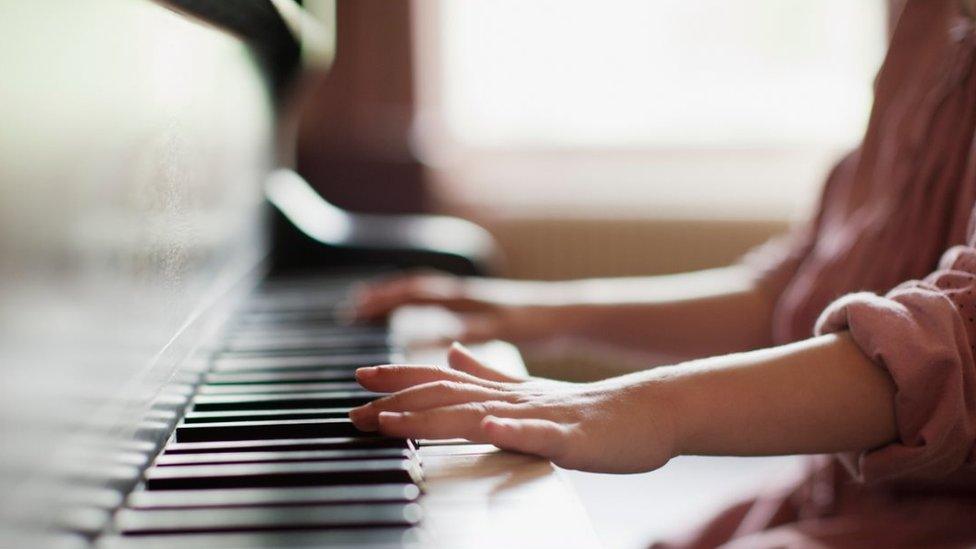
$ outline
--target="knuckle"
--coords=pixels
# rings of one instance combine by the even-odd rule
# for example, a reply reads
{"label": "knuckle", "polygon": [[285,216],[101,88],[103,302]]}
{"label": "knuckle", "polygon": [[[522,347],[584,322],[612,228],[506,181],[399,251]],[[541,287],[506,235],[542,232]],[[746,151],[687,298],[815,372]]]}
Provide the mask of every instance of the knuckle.
{"label": "knuckle", "polygon": [[493,381],[487,380],[482,380],[481,383],[486,387],[502,393],[511,394],[516,394],[512,387],[508,384],[504,382]]}
{"label": "knuckle", "polygon": [[577,446],[576,441],[583,442],[586,438],[586,432],[580,425],[576,423],[570,424],[560,424],[559,433],[559,438],[567,443],[562,445],[565,450]]}
{"label": "knuckle", "polygon": [[424,373],[429,374],[431,377],[436,378],[436,381],[456,381],[454,378],[454,372],[449,369],[437,366],[422,366]]}
{"label": "knuckle", "polygon": [[586,448],[586,435],[577,426],[573,425],[563,426],[560,430],[553,449],[553,455],[554,461],[566,462],[572,469],[586,469],[587,467],[585,452],[580,452],[579,448]]}
{"label": "knuckle", "polygon": [[462,389],[463,384],[452,380],[439,380],[431,383],[431,389],[437,392],[456,392]]}
{"label": "knuckle", "polygon": [[471,402],[464,405],[463,409],[475,415],[481,416],[486,415],[491,412],[487,402]]}
{"label": "knuckle", "polygon": [[532,389],[523,387],[518,387],[516,383],[514,388],[510,389],[514,402],[521,404],[532,405],[541,409],[547,409],[555,407],[558,403],[559,399]]}
{"label": "knuckle", "polygon": [[513,407],[512,403],[502,400],[489,400],[491,401],[480,402],[480,404],[485,413],[496,413],[513,410]]}

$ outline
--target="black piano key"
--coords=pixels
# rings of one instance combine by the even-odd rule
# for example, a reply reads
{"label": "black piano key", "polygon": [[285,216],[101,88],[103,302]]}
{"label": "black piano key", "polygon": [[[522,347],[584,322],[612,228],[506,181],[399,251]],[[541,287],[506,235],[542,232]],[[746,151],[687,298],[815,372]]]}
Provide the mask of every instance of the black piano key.
{"label": "black piano key", "polygon": [[331,336],[367,334],[382,335],[389,335],[390,331],[387,327],[367,324],[353,324],[342,326],[311,326],[291,325],[277,326],[272,324],[263,326],[240,326],[226,331],[224,335],[227,341],[236,342],[245,339],[276,337],[296,338],[301,337]]}
{"label": "black piano key", "polygon": [[344,381],[340,382],[285,383],[267,384],[225,385],[215,385],[203,384],[198,389],[197,394],[204,395],[231,394],[263,394],[329,391],[354,391],[362,389],[360,385],[354,381]]}
{"label": "black piano key", "polygon": [[415,460],[358,460],[326,462],[213,465],[153,467],[146,472],[145,486],[149,490],[229,488],[295,487],[322,486],[352,484],[416,483],[420,482],[420,473]]}
{"label": "black piano key", "polygon": [[361,391],[339,391],[254,395],[200,395],[193,398],[193,411],[265,410],[272,409],[318,408],[353,407],[365,404],[383,395],[382,394],[359,390]]}
{"label": "black piano key", "polygon": [[320,329],[329,330],[343,327],[349,324],[330,317],[321,319],[292,319],[254,318],[250,319],[242,318],[237,319],[229,328],[226,334],[247,333],[265,330],[295,330]]}
{"label": "black piano key", "polygon": [[411,450],[391,448],[367,448],[365,449],[298,451],[233,452],[200,453],[186,454],[165,454],[158,457],[155,462],[155,466],[206,465],[244,463],[273,463],[286,462],[341,461],[371,459],[411,459],[415,456]]}
{"label": "black piano key", "polygon": [[279,315],[252,315],[238,318],[232,326],[225,333],[225,337],[233,337],[238,333],[245,334],[263,331],[290,331],[294,332],[312,329],[322,331],[338,330],[351,326],[346,319],[339,318],[332,314],[327,313],[316,315],[293,314]]}
{"label": "black piano key", "polygon": [[285,311],[242,311],[237,314],[235,320],[240,325],[246,325],[276,323],[296,323],[307,324],[316,323],[335,326],[347,324],[346,319],[341,315],[349,309],[330,308],[326,309]]}
{"label": "black piano key", "polygon": [[330,289],[319,289],[315,291],[301,292],[294,291],[266,293],[254,293],[236,313],[242,315],[262,313],[274,313],[298,311],[309,312],[330,311],[335,309],[337,305],[346,299],[348,295],[348,289],[339,287]]}
{"label": "black piano key", "polygon": [[216,357],[213,362],[213,371],[223,373],[302,371],[346,370],[364,366],[369,366],[397,362],[399,355],[387,352],[363,354],[292,356],[260,357],[251,356],[247,357]]}
{"label": "black piano key", "polygon": [[319,330],[336,330],[351,326],[347,319],[337,318],[333,315],[323,315],[317,318],[304,318],[297,316],[252,315],[251,317],[242,317],[236,318],[227,331],[227,335],[232,335],[238,333],[247,333],[265,330],[291,330],[295,331],[312,329]]}
{"label": "black piano key", "polygon": [[327,272],[290,273],[286,275],[277,275],[264,279],[254,291],[254,297],[258,298],[271,296],[313,293],[317,291],[327,291],[340,289],[345,290],[354,286],[357,282],[370,275],[371,270],[353,270],[349,269],[337,270],[331,269]]}
{"label": "black piano key", "polygon": [[243,440],[318,438],[353,436],[369,437],[374,435],[361,432],[347,419],[336,418],[330,419],[253,421],[182,424],[177,426],[175,436],[176,442],[201,442]]}
{"label": "black piano key", "polygon": [[363,354],[371,354],[392,353],[395,349],[390,345],[348,345],[325,348],[309,349],[258,350],[248,351],[221,351],[214,356],[221,358],[260,358],[302,356],[302,357],[314,355],[327,357]]}
{"label": "black piano key", "polygon": [[346,369],[333,369],[322,371],[306,371],[288,372],[290,371],[255,373],[236,373],[210,372],[204,376],[204,381],[209,385],[235,385],[312,382],[343,381],[355,381],[355,367]]}
{"label": "black piano key", "polygon": [[419,523],[422,509],[416,503],[378,503],[374,504],[319,505],[297,507],[229,508],[181,510],[143,510],[121,509],[115,517],[115,528],[125,535],[208,532],[232,532],[363,527],[407,527]]}
{"label": "black piano key", "polygon": [[294,336],[275,335],[271,334],[260,337],[233,337],[228,339],[224,346],[224,351],[237,352],[295,351],[312,351],[320,349],[326,349],[356,347],[388,347],[391,343],[389,335],[385,333],[352,333]]}
{"label": "black piano key", "polygon": [[311,548],[320,549],[324,547],[360,548],[390,548],[417,547],[425,537],[421,535],[418,528],[386,528],[353,528],[326,530],[251,532],[245,533],[185,534],[175,537],[170,534],[128,536],[116,534],[99,537],[95,543],[95,549],[173,549],[174,545],[181,549],[226,549]]}
{"label": "black piano key", "polygon": [[245,421],[262,421],[308,419],[347,418],[350,407],[340,408],[323,408],[257,411],[228,411],[206,412],[188,412],[183,419],[183,423],[187,424],[194,423],[207,423]]}
{"label": "black piano key", "polygon": [[273,383],[318,383],[330,381],[356,381],[356,367],[350,367],[346,368],[331,368],[319,370],[314,370],[254,372],[209,372],[203,376],[203,381],[208,385],[265,385]]}
{"label": "black piano key", "polygon": [[420,494],[419,488],[412,483],[395,484],[329,486],[312,488],[230,489],[137,491],[129,495],[126,502],[127,507],[137,509],[196,508],[207,507],[241,507],[287,505],[353,503],[388,502],[407,502],[416,501]]}
{"label": "black piano key", "polygon": [[237,312],[238,315],[297,313],[321,313],[334,311],[345,306],[343,302],[348,298],[348,288],[334,288],[329,290],[321,290],[305,292],[277,292],[265,295],[255,294],[250,297]]}
{"label": "black piano key", "polygon": [[278,292],[305,291],[315,291],[321,289],[344,288],[351,288],[364,281],[381,276],[387,276],[394,272],[394,267],[387,266],[333,267],[323,270],[277,274],[262,281],[256,291],[260,295],[274,294]]}
{"label": "black piano key", "polygon": [[404,439],[385,437],[341,437],[298,439],[220,441],[187,443],[171,442],[163,449],[163,454],[179,454],[225,452],[299,451],[344,449],[379,448],[394,448],[405,449],[412,448],[411,442]]}

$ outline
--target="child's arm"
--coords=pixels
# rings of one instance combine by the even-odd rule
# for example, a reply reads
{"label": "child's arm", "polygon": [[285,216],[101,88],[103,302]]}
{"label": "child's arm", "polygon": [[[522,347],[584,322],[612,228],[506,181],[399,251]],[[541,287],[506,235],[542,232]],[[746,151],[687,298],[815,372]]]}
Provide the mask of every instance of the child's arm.
{"label": "child's arm", "polygon": [[587,384],[491,381],[490,371],[461,349],[453,349],[450,358],[455,371],[419,366],[385,366],[360,369],[358,376],[363,386],[377,391],[400,391],[353,411],[351,416],[358,427],[395,436],[426,438],[462,437],[524,452],[542,455],[565,467],[604,472],[634,472],[655,469],[680,454],[751,455],[836,452],[870,449],[895,439],[894,386],[888,374],[867,359],[845,333],[819,337],[786,346],[707,359]]}
{"label": "child's arm", "polygon": [[675,409],[682,417],[676,421],[682,425],[679,452],[687,454],[726,455],[796,454],[823,453],[871,449],[892,441],[896,436],[894,412],[894,384],[888,373],[866,358],[846,332],[809,339],[793,344],[747,353],[714,358],[671,369],[672,378],[665,382],[674,396]]}
{"label": "child's arm", "polygon": [[650,352],[673,361],[679,361],[762,348],[771,345],[772,304],[770,299],[758,289],[749,270],[739,266],[672,275],[651,277],[584,280],[563,283],[566,294],[573,297],[561,312],[565,319],[562,326],[565,332],[581,339],[608,344],[618,347]]}
{"label": "child's arm", "polygon": [[771,303],[756,287],[748,270],[740,266],[675,275],[633,278],[597,279],[557,282],[543,282],[451,277],[446,275],[418,274],[399,277],[365,287],[357,294],[356,309],[361,318],[383,317],[399,306],[409,304],[431,304],[443,306],[464,314],[467,331],[458,338],[465,342],[504,339],[518,343],[533,343],[562,338],[573,338],[646,352],[674,361],[759,348],[770,345]]}

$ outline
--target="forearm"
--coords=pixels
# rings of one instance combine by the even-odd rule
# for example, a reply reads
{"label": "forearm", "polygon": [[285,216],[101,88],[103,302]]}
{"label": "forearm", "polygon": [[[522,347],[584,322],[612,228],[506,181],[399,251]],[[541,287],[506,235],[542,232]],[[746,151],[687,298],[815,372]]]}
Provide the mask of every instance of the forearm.
{"label": "forearm", "polygon": [[582,470],[623,473],[653,470],[679,454],[720,455],[762,455],[858,451],[877,447],[895,439],[894,386],[887,373],[865,357],[846,333],[809,339],[795,344],[653,369],[588,384],[560,383],[542,380],[512,381],[455,346],[448,355],[451,367],[389,365],[359,369],[357,379],[369,390],[395,393],[350,411],[351,420],[361,429],[378,430],[385,435],[414,438],[466,438],[550,458],[560,466]]}
{"label": "forearm", "polygon": [[586,340],[593,346],[601,344],[652,353],[661,364],[764,347],[770,344],[771,300],[756,289],[751,273],[740,266],[684,274],[648,277],[589,279],[557,282],[509,280],[489,278],[463,278],[421,273],[378,282],[359,289],[352,298],[357,319],[374,319],[384,317],[400,306],[410,304],[442,306],[463,316],[461,332],[451,336],[467,341],[504,339],[521,344],[535,344],[560,339]]}
{"label": "forearm", "polygon": [[[814,338],[790,345],[703,360],[635,375],[648,377],[638,383],[667,401],[674,426],[676,453],[708,455],[757,455],[823,453],[863,450],[883,445],[895,438],[894,385],[888,374],[864,356],[846,333]],[[630,383],[626,376],[617,382]]]}
{"label": "forearm", "polygon": [[670,361],[683,360],[755,349],[770,345],[771,303],[753,284],[747,272],[738,268],[725,268],[677,275],[606,280],[587,280],[562,283],[561,291],[568,297],[565,304],[557,308],[563,332],[580,339],[643,351],[650,351]]}

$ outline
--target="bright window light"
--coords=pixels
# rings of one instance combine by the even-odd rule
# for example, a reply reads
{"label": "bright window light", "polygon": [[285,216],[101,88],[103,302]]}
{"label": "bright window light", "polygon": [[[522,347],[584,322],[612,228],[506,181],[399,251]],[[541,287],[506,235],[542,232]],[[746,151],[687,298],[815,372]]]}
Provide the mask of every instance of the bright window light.
{"label": "bright window light", "polygon": [[852,145],[860,138],[870,107],[872,80],[884,50],[886,20],[883,0],[452,0],[438,3],[436,25],[440,104],[451,136],[466,145],[492,147],[758,147],[781,146],[836,148]]}

